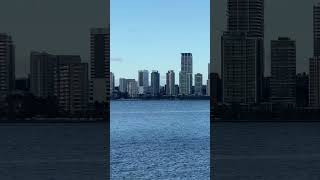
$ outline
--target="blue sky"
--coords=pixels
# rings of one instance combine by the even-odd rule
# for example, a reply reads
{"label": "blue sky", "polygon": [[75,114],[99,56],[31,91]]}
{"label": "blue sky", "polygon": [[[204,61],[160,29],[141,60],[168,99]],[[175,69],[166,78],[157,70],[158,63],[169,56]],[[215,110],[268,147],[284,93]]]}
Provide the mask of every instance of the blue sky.
{"label": "blue sky", "polygon": [[138,74],[138,70],[146,69],[150,71],[155,70],[159,70],[161,77],[161,84],[165,83],[165,73],[169,70],[174,70],[176,73],[176,82],[178,82],[178,77],[177,75],[180,70],[180,53],[185,52],[189,52],[193,53],[193,62],[194,74],[199,72],[204,75],[204,83],[206,83],[210,52],[210,11],[209,0],[138,0],[134,1],[130,0],[111,0],[111,57],[111,70],[115,75],[117,85],[120,77],[137,79]]}

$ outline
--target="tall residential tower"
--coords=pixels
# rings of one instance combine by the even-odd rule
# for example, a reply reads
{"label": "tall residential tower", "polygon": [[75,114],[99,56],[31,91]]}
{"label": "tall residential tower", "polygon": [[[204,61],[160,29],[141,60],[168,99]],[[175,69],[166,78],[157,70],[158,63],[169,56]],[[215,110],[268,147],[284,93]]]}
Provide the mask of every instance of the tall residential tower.
{"label": "tall residential tower", "polygon": [[90,34],[90,49],[91,53],[90,74],[91,81],[90,86],[90,102],[106,102],[110,91],[110,49],[109,45],[110,39],[109,29],[105,28],[92,28]]}
{"label": "tall residential tower", "polygon": [[12,37],[6,34],[0,34],[0,75],[0,98],[4,97],[11,93],[14,89],[15,85],[15,47],[12,40]]}
{"label": "tall residential tower", "polygon": [[264,0],[228,0],[227,11],[228,20],[227,29],[224,33],[221,40],[221,65],[223,96],[223,103],[230,103],[255,104],[260,102],[262,91],[262,82],[264,74]]}
{"label": "tall residential tower", "polygon": [[181,53],[181,70],[179,74],[179,94],[182,95],[191,95],[192,93],[192,82],[193,64],[193,60],[192,53]]}

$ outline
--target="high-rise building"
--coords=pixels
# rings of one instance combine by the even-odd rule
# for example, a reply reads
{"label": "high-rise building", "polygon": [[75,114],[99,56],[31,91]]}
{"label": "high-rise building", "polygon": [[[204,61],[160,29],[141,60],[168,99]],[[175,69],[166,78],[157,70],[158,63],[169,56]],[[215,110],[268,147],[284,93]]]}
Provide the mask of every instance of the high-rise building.
{"label": "high-rise building", "polygon": [[212,62],[208,63],[208,75],[206,85],[206,95],[209,96],[210,96],[210,81],[211,67],[211,63]]}
{"label": "high-rise building", "polygon": [[305,73],[299,73],[298,75],[297,73],[296,84],[296,105],[299,107],[307,107],[309,104],[309,76]]}
{"label": "high-rise building", "polygon": [[[57,67],[60,73],[59,79],[55,81],[55,90],[58,100],[59,106],[64,112],[74,114],[84,112],[87,110],[89,98],[89,90],[88,67],[88,63],[69,63],[67,64],[62,64]],[[57,74],[55,74],[55,78],[57,78]]]}
{"label": "high-rise building", "polygon": [[133,98],[136,97],[137,97],[138,93],[138,84],[136,80],[134,79],[127,79],[127,89],[129,97]]}
{"label": "high-rise building", "polygon": [[265,102],[269,102],[271,99],[271,89],[270,85],[271,77],[269,76],[265,77],[264,76],[263,82],[263,86],[262,97],[262,101]]}
{"label": "high-rise building", "polygon": [[313,49],[314,51],[313,55],[314,54],[313,58],[310,58],[309,63],[309,105],[313,107],[320,107],[320,3],[319,3],[313,7],[313,33],[314,39],[313,37],[314,45]]}
{"label": "high-rise building", "polygon": [[196,74],[195,75],[195,88],[194,92],[195,90],[194,94],[198,96],[204,95],[202,94],[203,78],[202,74],[198,73]]}
{"label": "high-rise building", "polygon": [[278,40],[271,40],[271,80],[270,84],[271,90],[271,98],[272,102],[280,102],[284,103],[295,104],[296,100],[296,42],[286,37],[279,37]]}
{"label": "high-rise building", "polygon": [[320,107],[320,57],[312,57],[314,58],[310,58],[309,65],[309,102],[310,106],[315,107]]}
{"label": "high-rise building", "polygon": [[119,81],[119,91],[123,93],[126,93],[127,91],[127,79],[123,78],[120,78]]}
{"label": "high-rise building", "polygon": [[264,73],[264,0],[228,0],[227,12],[228,20],[227,31],[222,35],[221,54],[221,64],[223,96],[223,103],[237,103],[252,104],[260,102],[262,91],[262,84]]}
{"label": "high-rise building", "polygon": [[111,97],[115,88],[115,78],[114,73],[110,72],[110,93]]}
{"label": "high-rise building", "polygon": [[151,94],[152,96],[156,96],[160,95],[160,73],[157,71],[152,71],[151,76]]}
{"label": "high-rise building", "polygon": [[179,74],[179,94],[182,95],[191,95],[192,93],[192,82],[193,64],[193,60],[192,53],[181,53],[181,70]]}
{"label": "high-rise building", "polygon": [[173,70],[169,70],[166,75],[166,95],[169,96],[174,96],[176,95],[175,88],[175,74]]}
{"label": "high-rise building", "polygon": [[209,79],[208,78],[206,85],[206,95],[209,96],[210,96],[210,86],[211,82],[210,84],[211,80]]}
{"label": "high-rise building", "polygon": [[55,55],[52,55],[45,52],[37,52],[33,51],[30,55],[30,89],[32,94],[38,97],[44,97],[53,96],[54,94],[54,71],[56,66],[57,58]]}
{"label": "high-rise building", "polygon": [[141,70],[139,71],[138,72],[138,80],[139,94],[146,94],[148,92],[149,82],[149,71],[147,70]]}
{"label": "high-rise building", "polygon": [[260,99],[262,87],[263,74],[260,74],[263,72],[262,67],[260,63],[263,58],[262,49],[263,43],[260,39],[249,37],[244,33],[239,32],[239,33],[227,33],[223,35],[222,40],[222,73],[223,103],[238,103],[251,104],[258,103]]}
{"label": "high-rise building", "polygon": [[1,73],[0,80],[0,98],[3,98],[9,94],[14,90],[15,86],[15,47],[11,36],[6,34],[1,33],[0,36],[0,50],[1,48],[0,55],[0,75]]}
{"label": "high-rise building", "polygon": [[[81,57],[78,55],[54,55],[56,56],[51,56],[54,57],[50,60],[52,61],[56,61],[54,63],[53,73],[54,81],[54,94],[56,97],[60,97],[60,91],[57,90],[61,88],[60,87],[61,83],[60,85],[61,76],[63,76],[63,74],[61,71],[60,66],[62,66],[72,64],[77,64],[81,63]],[[52,75],[49,76],[52,77]]]}
{"label": "high-rise building", "polygon": [[54,96],[59,97],[60,95],[58,89],[60,89],[60,85],[61,85],[60,81],[63,74],[61,71],[60,66],[77,63],[81,63],[81,57],[77,55],[55,55],[49,54],[45,52],[38,52],[32,51],[30,57],[30,88],[31,92],[36,96],[45,98],[49,96]]}
{"label": "high-rise building", "polygon": [[222,102],[222,85],[221,78],[220,78],[218,73],[211,73],[211,78],[210,76],[211,84],[210,82],[211,88],[211,90],[210,95],[215,102],[214,103]]}
{"label": "high-rise building", "polygon": [[98,102],[106,102],[109,94],[110,94],[110,37],[109,28],[92,28],[90,34],[90,42],[91,40],[90,47],[91,55],[90,72],[90,76],[91,80],[90,85],[90,100],[92,103],[97,101]]}
{"label": "high-rise building", "polygon": [[248,37],[258,37],[263,39],[264,37],[264,0],[228,0],[227,5],[228,10],[227,11],[227,31],[230,32],[246,32]]}
{"label": "high-rise building", "polygon": [[313,34],[314,50],[314,57],[319,57],[320,55],[320,3],[316,4],[318,5],[314,5],[313,10]]}
{"label": "high-rise building", "polygon": [[86,63],[81,63],[81,57],[77,55],[55,55],[49,54],[45,52],[38,52],[32,51],[30,57],[30,87],[31,91],[35,96],[45,98],[49,96],[53,96],[57,97],[58,103],[62,110],[68,113],[74,113],[86,110],[88,103],[89,98],[88,97],[89,93],[88,66]]}

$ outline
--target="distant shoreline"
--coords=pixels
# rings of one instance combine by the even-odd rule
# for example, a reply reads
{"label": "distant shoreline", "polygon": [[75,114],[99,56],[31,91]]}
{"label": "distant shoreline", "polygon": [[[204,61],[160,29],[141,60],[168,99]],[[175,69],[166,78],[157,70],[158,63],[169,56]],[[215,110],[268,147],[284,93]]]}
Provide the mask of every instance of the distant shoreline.
{"label": "distant shoreline", "polygon": [[215,124],[228,123],[238,124],[239,123],[248,123],[246,124],[253,123],[320,123],[320,119],[318,120],[211,120],[211,123]]}
{"label": "distant shoreline", "polygon": [[164,100],[173,101],[186,101],[190,100],[188,101],[204,100],[210,100],[210,99],[209,95],[208,97],[204,96],[205,97],[187,97],[171,98],[129,98],[115,99],[111,99],[111,101],[166,101]]}
{"label": "distant shoreline", "polygon": [[89,120],[69,119],[64,119],[60,120],[57,118],[45,118],[41,119],[20,119],[16,120],[0,119],[0,124],[15,124],[15,123],[19,124],[23,123],[30,124],[28,123],[41,124],[64,124],[81,123],[107,123],[107,121],[105,119]]}

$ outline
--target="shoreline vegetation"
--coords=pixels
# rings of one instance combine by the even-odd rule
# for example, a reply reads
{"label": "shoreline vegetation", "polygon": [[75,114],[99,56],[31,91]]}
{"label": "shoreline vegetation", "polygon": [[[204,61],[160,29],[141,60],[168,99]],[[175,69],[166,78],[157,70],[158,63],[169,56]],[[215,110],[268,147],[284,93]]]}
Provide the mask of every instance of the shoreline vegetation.
{"label": "shoreline vegetation", "polygon": [[109,118],[109,103],[98,103],[100,102],[89,103],[76,110],[72,111],[71,110],[67,111],[65,110],[58,104],[57,97],[53,96],[49,96],[45,98],[40,98],[33,95],[29,93],[22,93],[20,94],[12,94],[4,98],[0,99],[0,123],[80,123],[107,122]]}

